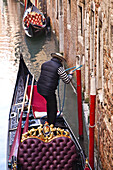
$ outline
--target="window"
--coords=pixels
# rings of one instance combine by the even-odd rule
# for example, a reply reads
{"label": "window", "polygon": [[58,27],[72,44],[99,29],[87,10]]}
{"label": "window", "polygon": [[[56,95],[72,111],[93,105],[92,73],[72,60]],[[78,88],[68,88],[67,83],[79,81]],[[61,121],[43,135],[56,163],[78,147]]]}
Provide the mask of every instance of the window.
{"label": "window", "polygon": [[56,9],[57,7],[56,11],[57,11],[56,19],[58,19],[58,13],[59,15],[58,8],[58,0],[56,0]]}
{"label": "window", "polygon": [[94,74],[94,59],[95,45],[95,36],[94,38],[95,34],[95,9],[94,2],[92,2],[91,5],[91,24],[90,29],[91,27],[90,32],[90,68],[91,74],[93,72]]}
{"label": "window", "polygon": [[83,25],[82,16],[82,8],[83,7],[79,6],[78,19],[78,31],[79,35],[82,35],[83,31],[82,30]]}
{"label": "window", "polygon": [[99,11],[98,16],[98,21],[97,28],[98,26],[97,37],[97,87],[100,101],[102,102],[103,100],[103,92],[104,94],[103,89],[103,80],[104,82],[103,75],[103,17],[101,11]]}
{"label": "window", "polygon": [[62,0],[60,0],[60,15],[63,15],[63,12],[62,5],[63,7]]}
{"label": "window", "polygon": [[67,0],[67,28],[70,29],[71,27],[71,0]]}
{"label": "window", "polygon": [[98,32],[99,30],[98,39],[98,61],[99,67],[98,72],[99,70],[99,75],[98,80],[99,78],[98,88],[102,88],[102,59],[101,61],[103,53],[102,52],[102,44],[101,40],[102,36],[101,38],[102,32],[102,22],[99,18],[99,28]]}
{"label": "window", "polygon": [[[111,41],[113,44],[113,25],[111,25]],[[113,45],[112,44],[112,46],[113,46]]]}

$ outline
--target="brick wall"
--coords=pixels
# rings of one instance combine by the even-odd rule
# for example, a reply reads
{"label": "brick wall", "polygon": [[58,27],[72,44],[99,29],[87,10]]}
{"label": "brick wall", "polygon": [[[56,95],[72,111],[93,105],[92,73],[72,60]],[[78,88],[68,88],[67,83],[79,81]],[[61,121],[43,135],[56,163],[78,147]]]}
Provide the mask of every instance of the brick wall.
{"label": "brick wall", "polygon": [[[76,65],[76,55],[80,55],[82,64],[85,64],[82,68],[82,83],[83,87],[82,89],[84,93],[84,101],[91,99],[89,95],[90,93],[90,78],[93,73],[96,78],[97,91],[96,104],[96,114],[95,119],[96,121],[95,136],[97,148],[99,148],[99,154],[102,164],[103,169],[105,170],[107,169],[112,170],[113,168],[113,119],[112,121],[113,115],[113,0],[110,1],[106,0],[93,0],[95,1],[85,0],[87,1],[81,0],[76,1],[70,0],[62,0],[63,18],[63,26],[62,24],[63,30],[63,52],[69,66],[73,66]],[[59,18],[56,18],[57,10],[56,6],[59,8],[60,0],[47,0],[47,5],[48,7],[47,12],[51,19],[52,28],[55,32],[58,39],[60,44],[61,42],[59,37],[61,29],[59,23]],[[56,4],[58,3],[58,7]]]}

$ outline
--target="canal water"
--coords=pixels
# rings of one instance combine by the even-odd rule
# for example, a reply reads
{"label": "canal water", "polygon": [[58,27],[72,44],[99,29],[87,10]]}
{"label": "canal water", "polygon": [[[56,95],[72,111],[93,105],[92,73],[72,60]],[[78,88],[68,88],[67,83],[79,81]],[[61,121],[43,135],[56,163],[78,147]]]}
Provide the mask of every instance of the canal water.
{"label": "canal water", "polygon": [[[23,6],[19,1],[13,0],[0,0],[0,170],[5,170],[6,168],[7,141],[8,120],[10,107],[14,88],[15,85],[18,68],[20,54],[20,50],[22,53],[25,61],[32,74],[34,74],[36,80],[38,79],[40,72],[41,64],[45,61],[49,60],[52,57],[50,56],[51,52],[58,52],[58,44],[56,40],[55,35],[51,32],[45,36],[44,35],[39,38],[29,39],[25,34],[22,25],[22,19],[24,11],[24,7]],[[72,89],[71,85],[67,85],[66,88],[66,93],[64,109],[65,116],[68,122],[72,128],[73,132],[78,136],[78,126],[77,105],[76,94]],[[61,82],[60,89],[61,101],[64,101],[63,100],[64,90],[63,92],[64,87],[62,83]],[[87,139],[86,142],[87,143]],[[87,144],[86,145],[87,148]]]}

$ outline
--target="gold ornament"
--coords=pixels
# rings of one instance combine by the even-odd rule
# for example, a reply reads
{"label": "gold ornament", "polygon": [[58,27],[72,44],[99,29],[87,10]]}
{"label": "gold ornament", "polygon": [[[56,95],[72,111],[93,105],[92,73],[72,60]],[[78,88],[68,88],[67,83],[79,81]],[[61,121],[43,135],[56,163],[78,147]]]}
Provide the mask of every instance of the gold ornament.
{"label": "gold ornament", "polygon": [[54,139],[60,137],[66,137],[70,138],[70,136],[69,132],[65,130],[58,127],[59,128],[54,127],[54,126],[53,124],[49,125],[48,122],[44,122],[46,123],[43,125],[42,124],[36,129],[33,128],[27,132],[22,135],[22,137],[21,142],[22,142],[27,139],[30,138],[36,138],[42,140],[44,142],[49,142]]}

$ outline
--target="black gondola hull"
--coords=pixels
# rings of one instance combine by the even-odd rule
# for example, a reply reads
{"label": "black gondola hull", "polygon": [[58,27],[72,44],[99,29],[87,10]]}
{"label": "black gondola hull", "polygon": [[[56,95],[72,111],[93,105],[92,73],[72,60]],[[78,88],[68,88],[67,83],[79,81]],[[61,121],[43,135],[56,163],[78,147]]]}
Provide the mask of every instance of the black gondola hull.
{"label": "black gondola hull", "polygon": [[[20,111],[22,107],[22,103],[24,94],[26,78],[29,73],[30,78],[29,79],[29,85],[31,85],[33,75],[32,77],[32,75],[28,69],[23,59],[22,54],[20,57],[20,61],[18,73],[16,82],[11,106],[9,116],[9,120],[8,137],[8,141],[7,156],[8,168],[11,169],[11,162],[9,162],[9,157],[11,150],[12,145],[14,141],[14,138],[18,124],[20,116]],[[76,166],[75,164],[76,170],[84,170],[85,166],[85,156],[81,147],[73,133],[70,127],[64,117],[61,114],[61,116],[57,118],[55,127],[58,128],[58,127],[65,130],[69,132],[72,140],[74,143],[76,150],[76,154],[78,155],[78,159],[76,161]],[[29,130],[33,128],[35,128],[39,127],[40,124],[44,124],[47,120],[46,117],[40,119],[40,117],[35,119],[32,112],[30,112],[29,119]],[[22,119],[22,124],[21,129],[23,130],[24,125],[25,123],[26,117],[27,115],[25,110]],[[36,84],[36,79],[35,82],[34,84]],[[38,153],[36,154],[41,154],[39,153]],[[16,160],[18,159],[17,157]]]}

